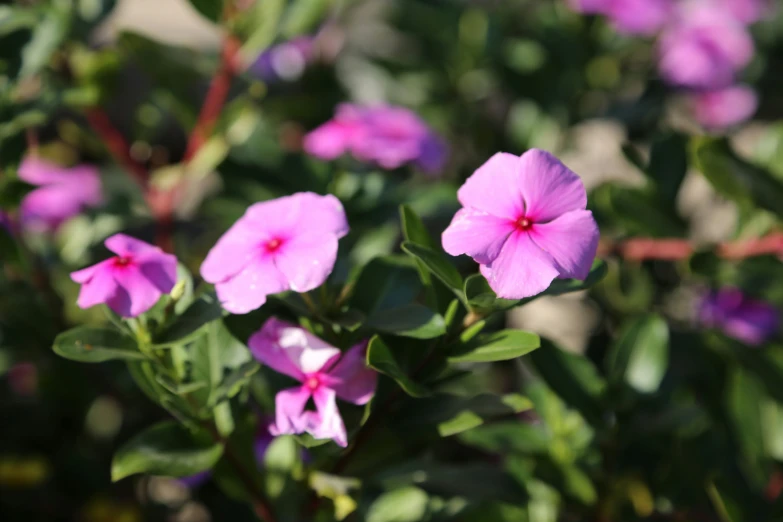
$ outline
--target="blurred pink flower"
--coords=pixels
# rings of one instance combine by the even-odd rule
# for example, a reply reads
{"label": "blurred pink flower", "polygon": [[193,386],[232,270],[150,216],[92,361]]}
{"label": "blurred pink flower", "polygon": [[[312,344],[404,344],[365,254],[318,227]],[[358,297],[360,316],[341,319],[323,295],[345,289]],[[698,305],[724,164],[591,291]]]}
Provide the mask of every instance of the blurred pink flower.
{"label": "blurred pink flower", "polygon": [[662,28],[672,15],[674,8],[674,0],[572,0],[571,5],[574,10],[587,14],[598,14],[606,16],[618,32],[631,35],[652,35]]}
{"label": "blurred pink flower", "polygon": [[448,151],[446,143],[430,129],[416,113],[405,108],[388,106],[363,107],[349,104],[342,104],[338,108],[334,118],[311,132],[305,137],[304,148],[307,153],[325,160],[331,160],[349,152],[357,159],[364,162],[374,163],[385,169],[395,169],[412,162],[427,173],[436,173],[442,169],[447,158]]}
{"label": "blurred pink flower", "polygon": [[[249,346],[256,359],[278,372],[290,376],[303,385],[278,392],[275,402],[275,423],[269,428],[272,435],[310,433],[315,439],[331,439],[344,448],[347,444],[347,436],[344,424],[337,407],[336,398],[358,405],[366,404],[374,393],[377,377],[376,373],[367,367],[365,361],[367,342],[359,343],[343,354],[336,348],[326,343],[300,327],[271,317],[249,340]],[[305,411],[306,404],[312,398],[317,411]]]}
{"label": "blurred pink flower", "polygon": [[177,262],[175,256],[165,253],[159,248],[124,234],[115,234],[107,239],[104,243],[106,247],[118,255],[90,267],[71,273],[71,279],[82,285],[77,302],[78,306],[85,309],[101,303],[107,304],[110,308],[123,317],[135,317],[147,311],[155,305],[162,294],[171,292],[177,280],[176,274]]}
{"label": "blurred pink flower", "polygon": [[77,214],[87,207],[99,205],[102,201],[101,184],[98,170],[94,166],[80,165],[70,168],[62,167],[34,156],[28,156],[22,162],[18,170],[19,179],[38,187],[25,196],[20,207],[20,216],[22,225],[39,230],[51,230],[56,228],[63,222]]}
{"label": "blurred pink flower", "polygon": [[757,108],[758,100],[756,95],[752,88],[743,85],[739,85],[715,91],[707,91],[690,94],[693,113],[701,125],[710,130],[719,131],[745,121],[753,115]]}
{"label": "blurred pink flower", "polygon": [[467,254],[480,264],[480,270],[499,297],[516,299],[535,295],[546,289],[556,277],[584,279],[589,273],[598,245],[599,231],[590,211],[585,210],[587,201],[585,189],[579,177],[548,152],[533,148],[519,157],[506,153],[497,153],[476,171],[458,191],[458,199],[464,208],[459,210],[442,236],[443,248],[451,255]]}
{"label": "blurred pink flower", "polygon": [[336,258],[339,238],[347,234],[349,229],[342,204],[332,195],[321,196],[309,191],[251,205],[246,212],[218,241],[208,254],[201,267],[201,275],[207,282],[215,284],[218,297],[226,310],[238,314],[246,313],[263,305],[268,295],[291,289],[297,292],[305,292],[322,285],[333,269]]}
{"label": "blurred pink flower", "polygon": [[720,8],[725,9],[733,16],[744,24],[751,24],[758,21],[766,14],[772,10],[769,0],[715,0],[720,4]]}
{"label": "blurred pink flower", "polygon": [[659,42],[659,70],[663,79],[672,85],[695,89],[718,89],[726,87],[733,83],[737,72],[746,66],[752,58],[754,49],[753,41],[744,25],[726,10],[709,1],[702,0],[684,5],[676,19],[663,33]]}
{"label": "blurred pink flower", "polygon": [[700,300],[697,313],[699,322],[706,327],[720,329],[728,336],[750,345],[758,345],[762,344],[774,335],[780,328],[780,312],[770,303],[750,298],[737,288],[723,288],[718,290],[706,293]]}

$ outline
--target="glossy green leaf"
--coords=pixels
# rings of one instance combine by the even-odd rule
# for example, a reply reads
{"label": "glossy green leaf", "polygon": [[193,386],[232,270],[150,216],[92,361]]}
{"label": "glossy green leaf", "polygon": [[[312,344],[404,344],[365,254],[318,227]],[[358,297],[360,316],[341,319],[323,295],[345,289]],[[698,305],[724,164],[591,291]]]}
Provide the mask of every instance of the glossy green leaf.
{"label": "glossy green leaf", "polygon": [[179,316],[173,321],[159,337],[156,341],[156,344],[163,344],[184,343],[191,339],[206,325],[221,318],[225,313],[216,295],[209,293],[201,296],[195,301]]}
{"label": "glossy green leaf", "polygon": [[377,315],[386,310],[397,308],[410,304],[421,291],[422,287],[414,262],[409,258],[401,256],[387,256],[375,258],[363,268],[354,284],[354,290],[349,302],[350,307],[360,311],[367,316]]}
{"label": "glossy green leaf", "polygon": [[665,320],[658,315],[648,314],[634,319],[626,325],[617,341],[613,346],[608,361],[610,371],[616,378],[624,381],[639,392],[650,393],[657,391],[666,372],[668,363],[669,337],[668,327]]}
{"label": "glossy green leaf", "polygon": [[430,235],[427,231],[421,219],[413,210],[409,205],[400,205],[400,215],[402,226],[403,235],[406,241],[407,241],[433,249],[437,249],[437,246]]}
{"label": "glossy green leaf", "polygon": [[405,392],[414,397],[421,397],[429,395],[429,390],[422,385],[416,382],[403,370],[395,359],[391,350],[383,341],[379,336],[374,336],[370,341],[367,352],[367,364],[371,367],[395,380]]}
{"label": "glossy green leaf", "polygon": [[369,522],[418,522],[425,519],[429,499],[425,491],[415,487],[403,487],[382,494],[369,506],[365,520]]}
{"label": "glossy green leaf", "polygon": [[646,173],[654,180],[659,197],[673,208],[680,187],[687,171],[688,163],[687,137],[681,133],[669,132],[655,138],[651,146],[649,166]]}
{"label": "glossy green leaf", "polygon": [[97,363],[115,359],[124,360],[142,360],[146,358],[137,348],[135,340],[114,329],[80,326],[59,334],[54,341],[53,348],[54,352],[64,358],[76,361],[90,363]]}
{"label": "glossy green leaf", "polygon": [[20,78],[29,77],[39,73],[48,64],[56,50],[60,47],[68,32],[69,13],[60,9],[51,9],[35,27],[29,42],[22,50],[22,66],[20,72]]}
{"label": "glossy green leaf", "polygon": [[448,360],[451,363],[476,362],[489,362],[506,360],[516,358],[531,352],[540,346],[540,338],[536,334],[520,330],[504,330],[487,335],[482,336],[463,346],[456,352],[449,355]]}
{"label": "glossy green leaf", "polygon": [[503,422],[494,422],[459,434],[459,440],[464,443],[492,453],[508,454],[512,452],[529,453],[548,453],[551,442],[551,435],[546,427],[520,422],[516,419]]}
{"label": "glossy green leaf", "polygon": [[417,304],[409,304],[401,307],[382,311],[367,319],[366,326],[376,330],[391,334],[422,339],[434,338],[444,334],[446,330],[443,317],[424,306]]}
{"label": "glossy green leaf", "polygon": [[198,440],[181,425],[173,421],[166,421],[149,428],[126,443],[113,457],[111,471],[112,481],[117,481],[134,474],[140,473],[181,477],[189,476],[209,469],[219,460],[224,448],[210,440]]}
{"label": "glossy green leaf", "polygon": [[459,298],[464,298],[463,289],[463,281],[461,276],[455,266],[443,255],[425,246],[408,241],[404,241],[401,246],[404,251],[423,263],[431,273],[437,277],[457,294]]}

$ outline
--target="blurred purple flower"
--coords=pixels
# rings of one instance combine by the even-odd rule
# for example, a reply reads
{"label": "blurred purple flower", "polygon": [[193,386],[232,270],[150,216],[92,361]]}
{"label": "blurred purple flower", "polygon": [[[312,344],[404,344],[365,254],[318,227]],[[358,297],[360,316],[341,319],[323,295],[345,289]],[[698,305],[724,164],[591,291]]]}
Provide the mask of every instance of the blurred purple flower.
{"label": "blurred purple flower", "polygon": [[756,110],[758,102],[757,96],[752,88],[743,85],[739,85],[715,91],[707,91],[690,94],[693,113],[697,121],[708,130],[719,131],[743,122],[750,118]]}
{"label": "blurred purple flower", "polygon": [[[344,353],[300,327],[280,320],[273,317],[267,320],[263,327],[250,338],[248,344],[255,358],[272,369],[296,379],[302,385],[277,392],[275,403],[275,424],[269,427],[272,435],[308,433],[317,439],[332,439],[340,446],[347,447],[347,436],[344,424],[337,407],[336,398],[359,405],[366,404],[374,394],[377,374],[366,366],[365,358],[367,342],[361,342]],[[312,398],[317,411],[305,411],[305,407]]]}
{"label": "blurred purple flower", "polygon": [[674,8],[674,0],[576,0],[570,3],[574,9],[585,14],[598,14],[606,16],[618,32],[631,35],[651,35],[660,30],[672,15]]}
{"label": "blurred purple flower", "polygon": [[333,269],[337,254],[338,240],[349,232],[344,210],[339,200],[331,195],[322,196],[314,193],[304,192],[251,205],[246,212],[218,241],[208,254],[201,266],[201,275],[207,282],[215,284],[217,294],[224,308],[234,314],[242,314],[258,308],[266,302],[267,295],[289,290],[305,292],[322,285]]}
{"label": "blurred purple flower", "polygon": [[584,279],[588,274],[597,251],[599,231],[591,212],[586,210],[587,198],[584,186],[579,177],[548,152],[532,148],[520,157],[506,153],[497,153],[468,178],[458,192],[459,202],[463,205],[442,235],[443,249],[451,255],[467,254],[479,263],[481,272],[499,297],[517,299],[533,296],[545,290],[555,278],[571,278]]}
{"label": "blurred purple flower", "polygon": [[71,273],[71,279],[82,285],[77,303],[79,307],[85,309],[104,302],[114,311],[124,317],[135,317],[151,309],[163,294],[171,292],[176,282],[177,261],[174,255],[167,254],[157,247],[123,234],[115,234],[107,239],[104,243],[106,247],[118,255],[90,267]]}
{"label": "blurred purple flower", "polygon": [[20,216],[22,225],[37,230],[52,230],[87,207],[99,205],[102,201],[101,184],[98,170],[94,166],[80,165],[70,168],[62,167],[34,156],[28,156],[23,161],[18,170],[19,179],[38,187],[25,196],[20,207]]}
{"label": "blurred purple flower", "polygon": [[249,68],[250,73],[267,82],[272,82],[280,79],[290,81],[298,79],[304,72],[308,64],[312,61],[314,54],[314,38],[305,36],[297,38],[270,48],[263,52]]}
{"label": "blurred purple flower", "polygon": [[39,380],[37,367],[32,362],[20,362],[15,364],[8,370],[7,375],[9,386],[14,393],[20,396],[32,396],[36,394]]}
{"label": "blurred purple flower", "polygon": [[659,70],[663,79],[672,85],[701,90],[721,89],[730,85],[734,82],[737,73],[750,62],[754,50],[753,41],[743,24],[725,10],[712,3],[705,0],[683,6],[677,18],[663,33],[659,42]]}
{"label": "blurred purple flower", "polygon": [[771,6],[769,0],[717,0],[721,8],[727,10],[730,14],[743,23],[747,24],[751,24],[758,21],[766,14],[770,12]]}
{"label": "blurred purple flower", "polygon": [[331,160],[349,152],[358,160],[369,163],[374,163],[385,169],[395,169],[412,162],[427,173],[436,173],[442,169],[447,159],[448,151],[446,143],[430,129],[422,119],[414,112],[402,107],[384,106],[363,107],[350,104],[340,104],[333,119],[314,130],[305,137],[304,148],[307,153],[325,160]]}
{"label": "blurred purple flower", "polygon": [[756,346],[762,344],[778,331],[780,324],[780,313],[774,306],[769,303],[751,298],[743,294],[741,290],[734,288],[723,288],[708,292],[700,299],[697,312],[698,320],[702,326],[719,329],[728,336],[750,345]]}

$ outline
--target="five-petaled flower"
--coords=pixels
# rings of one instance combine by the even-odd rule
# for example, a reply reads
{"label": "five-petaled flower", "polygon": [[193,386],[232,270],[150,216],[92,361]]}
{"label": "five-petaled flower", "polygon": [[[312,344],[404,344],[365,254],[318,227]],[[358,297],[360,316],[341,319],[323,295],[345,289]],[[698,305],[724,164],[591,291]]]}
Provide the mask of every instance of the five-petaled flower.
{"label": "five-petaled flower", "polygon": [[62,167],[32,155],[23,160],[18,170],[19,179],[38,187],[25,196],[21,203],[20,210],[21,223],[26,227],[39,230],[52,230],[87,207],[99,205],[102,201],[101,184],[98,171],[94,166],[80,165],[70,168]]}
{"label": "five-petaled flower", "polygon": [[545,290],[555,278],[571,278],[584,279],[588,274],[597,249],[599,231],[590,211],[585,210],[587,201],[585,189],[579,177],[548,152],[532,149],[519,157],[506,153],[497,153],[475,172],[458,191],[458,199],[464,208],[459,210],[442,236],[443,248],[451,255],[467,254],[480,264],[480,270],[499,297],[516,299],[532,296]]}
{"label": "five-petaled flower", "polygon": [[342,204],[332,195],[321,196],[310,192],[304,192],[252,205],[240,219],[224,234],[210,251],[201,267],[201,274],[206,281],[215,284],[218,297],[226,310],[236,314],[246,313],[263,305],[268,295],[291,289],[298,292],[305,292],[322,285],[333,269],[337,254],[338,242],[349,230]]}
{"label": "five-petaled flower", "polygon": [[[377,375],[365,364],[366,342],[359,343],[344,353],[302,328],[273,317],[266,321],[262,328],[249,339],[249,346],[256,359],[278,372],[296,379],[301,385],[278,392],[275,401],[275,423],[269,428],[272,435],[308,433],[317,439],[332,439],[339,445],[345,447],[347,443],[346,429],[337,407],[336,398],[358,405],[366,404],[374,393]],[[305,407],[312,397],[316,411],[306,411]]]}
{"label": "five-petaled flower", "polygon": [[699,300],[697,314],[699,323],[705,327],[720,329],[728,336],[750,345],[756,346],[762,344],[774,335],[779,330],[781,317],[779,311],[770,303],[749,297],[737,288],[722,288],[705,293]]}
{"label": "five-petaled flower", "polygon": [[159,248],[124,234],[115,234],[104,242],[106,248],[118,255],[90,267],[71,273],[72,280],[82,285],[77,303],[80,308],[87,308],[102,303],[107,304],[110,308],[123,317],[135,317],[149,310],[158,301],[162,294],[170,293],[176,282],[177,262],[175,256],[165,253]]}

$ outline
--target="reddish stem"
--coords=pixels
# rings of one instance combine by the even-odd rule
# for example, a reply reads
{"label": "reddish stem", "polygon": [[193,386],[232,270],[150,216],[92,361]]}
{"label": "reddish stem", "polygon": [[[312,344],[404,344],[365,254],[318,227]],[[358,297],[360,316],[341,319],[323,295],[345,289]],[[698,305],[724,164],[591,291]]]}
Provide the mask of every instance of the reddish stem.
{"label": "reddish stem", "polygon": [[[599,246],[599,256],[613,255],[629,260],[641,261],[646,260],[659,260],[674,261],[686,259],[695,252],[696,248],[690,241],[683,239],[632,238],[615,242],[603,240]],[[764,255],[774,255],[783,256],[783,232],[774,232],[764,237],[746,240],[723,242],[716,245],[715,252],[719,257],[735,260]]]}
{"label": "reddish stem", "polygon": [[147,185],[148,172],[144,166],[132,158],[130,154],[130,146],[127,142],[124,137],[114,126],[104,111],[100,108],[94,107],[87,110],[85,115],[89,124],[107,148],[117,163],[125,167],[137,183],[145,190]]}

